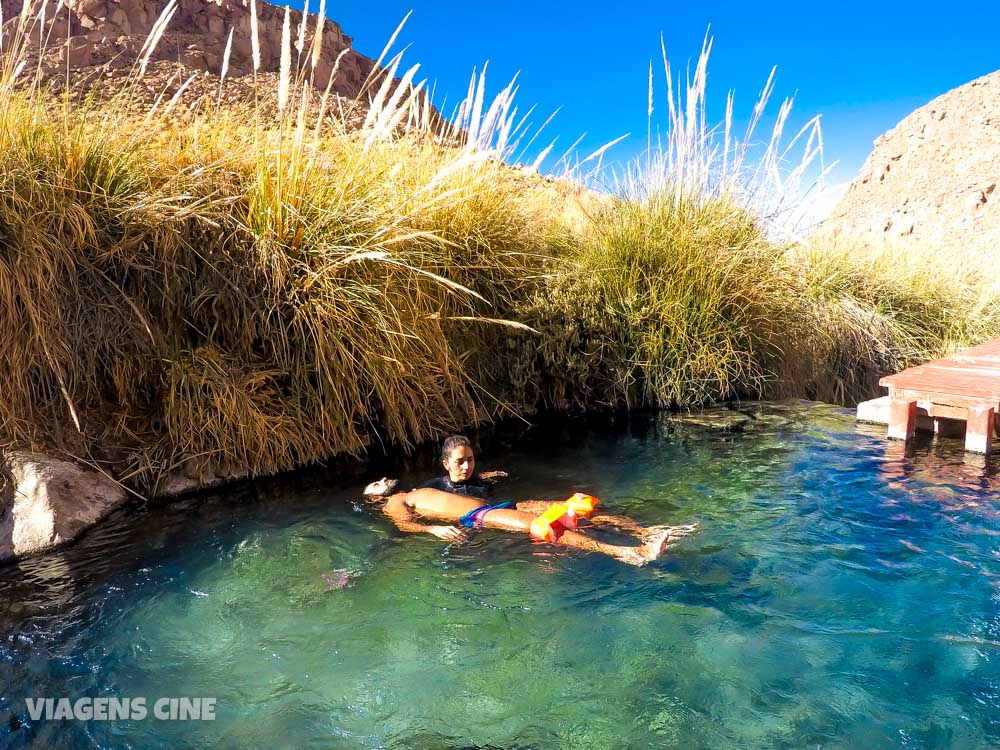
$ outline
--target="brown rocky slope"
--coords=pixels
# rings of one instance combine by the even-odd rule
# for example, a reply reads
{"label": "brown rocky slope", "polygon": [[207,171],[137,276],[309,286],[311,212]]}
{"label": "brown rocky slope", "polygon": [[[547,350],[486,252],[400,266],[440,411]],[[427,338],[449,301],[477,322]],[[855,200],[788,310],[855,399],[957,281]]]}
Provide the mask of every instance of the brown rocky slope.
{"label": "brown rocky slope", "polygon": [[875,148],[833,212],[823,224],[824,229],[843,236],[876,241],[905,239],[947,250],[953,248],[982,253],[995,253],[1000,244],[1000,70],[951,90],[917,110],[875,141]]}
{"label": "brown rocky slope", "polygon": [[[38,37],[46,38],[42,61],[43,78],[50,79],[63,75],[68,67],[74,80],[87,79],[83,72],[101,67],[103,79],[123,77],[132,69],[155,22],[167,4],[167,0],[67,0],[57,13],[55,2],[47,1],[46,34],[39,35],[36,22],[28,57],[33,64],[37,59]],[[253,73],[250,0],[179,0],[173,17],[150,57],[153,69],[180,68],[193,72],[202,71],[218,75],[221,71],[230,30],[233,35],[227,77],[234,80]],[[373,61],[351,49],[351,40],[334,21],[324,21],[321,47],[313,78],[316,88],[325,88],[336,65],[337,74],[331,89],[342,96],[356,97],[375,66]],[[257,2],[261,74],[279,70],[284,9],[261,1]],[[307,17],[302,49],[292,49],[292,68],[308,68],[317,18],[314,12]],[[12,37],[22,5],[21,0],[0,0],[6,40]],[[291,38],[294,46],[298,38],[303,13],[293,10],[290,14]],[[41,2],[32,7],[32,17],[40,18]]]}

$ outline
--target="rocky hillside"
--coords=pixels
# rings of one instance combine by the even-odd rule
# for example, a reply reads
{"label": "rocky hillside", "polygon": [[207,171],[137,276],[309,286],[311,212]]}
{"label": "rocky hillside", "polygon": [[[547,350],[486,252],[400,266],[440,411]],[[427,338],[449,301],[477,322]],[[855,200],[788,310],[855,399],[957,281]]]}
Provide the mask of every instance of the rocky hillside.
{"label": "rocky hillside", "polygon": [[[46,50],[43,55],[43,72],[48,79],[59,76],[67,69],[78,71],[103,67],[102,77],[117,77],[132,68],[149,33],[168,0],[67,0],[52,19],[56,3],[48,1]],[[252,73],[251,13],[248,0],[179,0],[177,9],[150,60],[182,67],[192,71],[221,72],[227,40],[231,29],[233,37],[227,77],[238,78]],[[355,97],[375,64],[372,60],[351,50],[351,40],[336,23],[326,19],[323,30],[321,52],[315,72],[314,84],[324,89],[336,64],[337,73],[332,90],[347,97]],[[260,71],[264,73],[278,71],[284,9],[259,1],[257,6],[260,44]],[[314,12],[307,19],[302,48],[292,50],[292,65],[307,66],[317,18]],[[5,38],[9,40],[22,5],[21,0],[0,0],[3,13]],[[294,9],[291,13],[291,36],[293,43],[298,39],[302,14]],[[38,29],[32,33],[33,45],[37,46]],[[32,12],[38,18],[41,3]]]}
{"label": "rocky hillside", "polygon": [[1000,70],[950,91],[909,115],[891,130],[879,137],[863,168],[823,227],[839,234],[877,240],[907,238],[946,249],[956,247],[993,253],[1000,245]]}

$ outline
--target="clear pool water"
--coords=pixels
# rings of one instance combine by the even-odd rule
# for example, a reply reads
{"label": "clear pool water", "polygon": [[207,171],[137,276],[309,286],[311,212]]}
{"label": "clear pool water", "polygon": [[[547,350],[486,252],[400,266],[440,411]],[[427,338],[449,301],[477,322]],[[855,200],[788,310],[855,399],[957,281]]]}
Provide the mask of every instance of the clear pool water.
{"label": "clear pool water", "polygon": [[[402,535],[354,498],[367,477],[341,479],[314,472],[147,510],[127,509],[65,551],[0,570],[0,747],[100,748],[979,748],[1000,745],[1000,529],[997,478],[975,462],[965,463],[958,441],[920,444],[912,456],[883,440],[881,430],[856,426],[846,410],[811,403],[748,406],[756,418],[737,434],[640,418],[616,433],[575,428],[488,441],[482,467],[509,470],[504,496],[557,498],[579,488],[594,492],[610,508],[650,523],[700,522],[700,533],[679,542],[657,562],[637,570],[606,558],[540,546],[501,532],[477,532],[467,543],[447,545],[430,537]],[[31,721],[24,697],[108,697],[211,696],[217,700],[215,721]],[[321,575],[329,570],[348,570],[346,587],[329,589]]]}

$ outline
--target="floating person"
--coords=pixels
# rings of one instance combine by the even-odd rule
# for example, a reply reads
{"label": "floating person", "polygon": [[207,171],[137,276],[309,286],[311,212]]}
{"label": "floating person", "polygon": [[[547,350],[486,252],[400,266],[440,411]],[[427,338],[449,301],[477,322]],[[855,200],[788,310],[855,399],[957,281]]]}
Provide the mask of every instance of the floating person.
{"label": "floating person", "polygon": [[[463,529],[483,527],[530,534],[534,539],[554,542],[566,546],[606,554],[626,563],[639,566],[656,559],[670,540],[695,532],[697,524],[643,527],[633,520],[618,516],[598,516],[589,520],[594,524],[605,523],[628,533],[640,543],[636,546],[610,544],[590,537],[576,529],[576,517],[589,515],[597,500],[578,493],[562,503],[531,501],[511,507],[512,503],[482,504],[481,499],[424,487],[407,492],[397,493],[398,480],[383,478],[366,486],[364,494],[371,503],[383,503],[382,510],[401,531],[412,533],[428,533],[445,540],[462,539]],[[450,522],[444,525],[427,522],[434,522]]]}
{"label": "floating person", "polygon": [[498,471],[476,474],[475,469],[476,460],[471,441],[463,435],[452,435],[443,442],[440,460],[446,472],[444,476],[434,478],[423,484],[421,488],[432,489],[485,500],[491,498],[496,483],[495,480],[506,476],[506,472]]}
{"label": "floating person", "polygon": [[[465,435],[452,435],[443,441],[440,459],[447,475],[429,480],[418,488],[434,489],[455,494],[487,500],[493,497],[497,481],[509,475],[503,471],[491,471],[477,474],[475,470],[476,460],[471,441]],[[622,531],[638,536],[650,533],[650,527],[644,527],[633,520],[622,516],[602,515],[589,519],[590,524],[601,524],[613,526]],[[552,506],[552,501],[527,501],[517,503],[516,509],[522,511],[539,515],[544,513]]]}

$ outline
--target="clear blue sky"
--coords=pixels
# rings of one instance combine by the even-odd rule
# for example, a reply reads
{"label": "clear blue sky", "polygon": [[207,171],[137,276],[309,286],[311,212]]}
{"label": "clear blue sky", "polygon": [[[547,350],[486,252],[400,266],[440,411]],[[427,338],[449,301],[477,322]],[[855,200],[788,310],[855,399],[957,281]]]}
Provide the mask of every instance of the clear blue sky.
{"label": "clear blue sky", "polygon": [[421,64],[420,76],[436,82],[435,102],[454,102],[464,95],[472,69],[489,59],[488,80],[494,94],[520,70],[520,109],[537,104],[540,122],[558,107],[563,108],[545,132],[565,149],[583,132],[589,133],[579,148],[583,154],[629,131],[633,136],[612,154],[622,160],[645,148],[648,65],[652,57],[659,105],[653,119],[663,118],[663,79],[658,36],[663,31],[669,60],[676,71],[697,57],[708,24],[716,41],[709,67],[709,106],[721,120],[727,90],[735,89],[737,116],[747,117],[772,66],[777,66],[776,90],[769,111],[773,115],[783,97],[794,95],[795,125],[821,113],[827,161],[840,160],[829,182],[849,180],[858,172],[876,137],[917,107],[956,86],[1000,68],[1000,4],[994,0],[925,3],[920,0],[840,0],[836,2],[609,2],[522,0],[482,3],[447,0],[382,0],[366,2],[332,0],[327,12],[354,40],[354,49],[375,58],[407,11],[414,10],[394,49],[410,44],[403,61]]}

